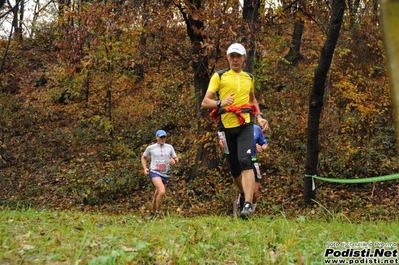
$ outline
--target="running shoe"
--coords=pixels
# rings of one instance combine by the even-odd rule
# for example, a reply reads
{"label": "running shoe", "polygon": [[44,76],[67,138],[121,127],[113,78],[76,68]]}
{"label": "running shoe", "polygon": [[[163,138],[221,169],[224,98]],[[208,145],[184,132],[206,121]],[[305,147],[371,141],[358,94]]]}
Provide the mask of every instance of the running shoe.
{"label": "running shoe", "polygon": [[244,205],[244,206],[241,212],[240,213],[240,217],[243,219],[247,219],[251,216],[252,216],[254,212],[252,204],[250,202],[246,202]]}

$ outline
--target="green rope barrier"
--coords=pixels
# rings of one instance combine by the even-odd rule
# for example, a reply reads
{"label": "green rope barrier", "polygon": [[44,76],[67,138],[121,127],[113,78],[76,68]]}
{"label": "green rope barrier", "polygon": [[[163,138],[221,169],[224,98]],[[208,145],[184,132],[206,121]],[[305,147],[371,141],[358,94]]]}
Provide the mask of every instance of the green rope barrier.
{"label": "green rope barrier", "polygon": [[344,179],[330,178],[322,177],[314,175],[309,175],[305,174],[305,177],[310,177],[328,182],[338,183],[347,184],[352,184],[367,183],[383,181],[387,181],[392,180],[399,179],[399,173],[397,174],[387,175],[383,176],[373,177],[368,178],[350,179]]}

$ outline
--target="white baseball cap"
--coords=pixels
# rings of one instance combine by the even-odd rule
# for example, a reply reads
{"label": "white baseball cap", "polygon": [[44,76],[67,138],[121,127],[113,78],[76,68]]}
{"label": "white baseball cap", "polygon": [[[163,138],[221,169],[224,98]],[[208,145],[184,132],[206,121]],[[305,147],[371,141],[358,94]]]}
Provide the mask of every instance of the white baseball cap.
{"label": "white baseball cap", "polygon": [[228,55],[235,52],[236,53],[240,54],[241,55],[246,55],[246,50],[243,45],[242,45],[239,43],[235,43],[231,45],[230,45],[227,51],[227,55]]}

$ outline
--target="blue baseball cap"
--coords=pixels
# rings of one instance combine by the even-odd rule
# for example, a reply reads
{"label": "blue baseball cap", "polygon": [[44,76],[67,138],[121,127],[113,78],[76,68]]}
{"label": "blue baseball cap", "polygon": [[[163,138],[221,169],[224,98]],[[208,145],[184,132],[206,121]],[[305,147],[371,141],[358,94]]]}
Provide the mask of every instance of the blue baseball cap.
{"label": "blue baseball cap", "polygon": [[165,136],[166,138],[167,134],[164,130],[159,130],[156,132],[156,136],[158,137],[162,137]]}

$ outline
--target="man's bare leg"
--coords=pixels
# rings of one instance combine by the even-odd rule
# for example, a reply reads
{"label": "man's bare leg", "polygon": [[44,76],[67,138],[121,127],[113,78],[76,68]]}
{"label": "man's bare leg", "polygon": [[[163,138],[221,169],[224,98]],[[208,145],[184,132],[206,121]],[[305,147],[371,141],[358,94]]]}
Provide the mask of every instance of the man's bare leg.
{"label": "man's bare leg", "polygon": [[155,211],[160,211],[161,209],[163,199],[166,193],[166,185],[164,185],[161,178],[159,177],[154,177],[156,178],[152,178],[152,181],[156,189],[156,190],[154,193],[153,206],[153,210],[155,214],[157,212]]}
{"label": "man's bare leg", "polygon": [[243,187],[242,184],[242,173],[241,175],[235,178],[234,179],[235,184],[237,187],[240,193],[244,193]]}
{"label": "man's bare leg", "polygon": [[245,201],[248,202],[252,203],[253,202],[253,198],[254,188],[255,184],[254,173],[252,169],[248,169],[250,170],[244,170],[241,175],[242,177],[242,186],[245,196]]}
{"label": "man's bare leg", "polygon": [[244,170],[242,173],[242,184],[245,196],[245,201],[244,206],[240,214],[241,218],[246,219],[253,215],[254,210],[252,204],[253,200],[254,188],[255,184],[254,173],[252,169],[248,170]]}

